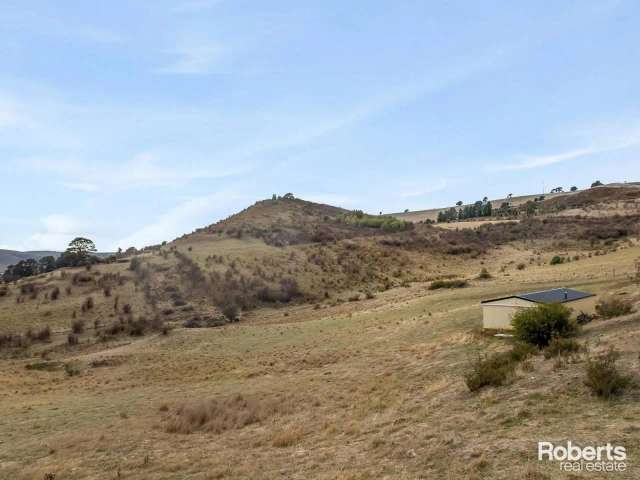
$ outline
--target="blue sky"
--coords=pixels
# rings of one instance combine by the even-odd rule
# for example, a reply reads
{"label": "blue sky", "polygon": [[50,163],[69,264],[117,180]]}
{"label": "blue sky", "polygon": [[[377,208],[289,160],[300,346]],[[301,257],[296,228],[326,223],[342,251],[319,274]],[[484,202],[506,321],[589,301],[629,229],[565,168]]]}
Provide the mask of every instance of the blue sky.
{"label": "blue sky", "polygon": [[0,6],[0,175],[4,201],[0,217],[0,249],[62,249],[76,234],[92,237],[101,251],[159,243],[213,222],[274,193],[292,192],[299,197],[373,212],[436,207],[480,198],[539,192],[557,185],[585,187],[597,178],[605,182],[640,180],[640,5],[633,1],[518,2],[330,0],[292,1],[196,0],[114,1],[109,2],[4,0]]}

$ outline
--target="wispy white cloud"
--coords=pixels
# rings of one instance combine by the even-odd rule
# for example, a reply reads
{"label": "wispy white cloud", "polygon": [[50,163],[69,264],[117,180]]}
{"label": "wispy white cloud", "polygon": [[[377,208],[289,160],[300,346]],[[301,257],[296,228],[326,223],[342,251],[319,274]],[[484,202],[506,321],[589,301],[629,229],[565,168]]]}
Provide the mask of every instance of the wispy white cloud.
{"label": "wispy white cloud", "polygon": [[20,250],[64,250],[70,241],[77,236],[83,235],[87,235],[86,231],[88,226],[84,224],[74,217],[67,214],[52,214],[41,219],[38,231],[27,238],[23,245],[20,246]]}
{"label": "wispy white cloud", "polygon": [[179,44],[174,48],[166,52],[175,59],[174,61],[165,66],[156,69],[157,73],[164,74],[187,75],[204,75],[213,73],[220,64],[229,54],[229,49],[219,44],[206,41],[188,41]]}
{"label": "wispy white cloud", "polygon": [[582,130],[582,135],[589,140],[582,140],[589,146],[567,150],[562,152],[542,155],[520,155],[502,164],[489,165],[486,170],[495,172],[524,170],[538,168],[589,156],[606,153],[640,145],[640,127],[624,127],[616,128],[612,126],[600,127],[596,129]]}
{"label": "wispy white cloud", "polygon": [[187,200],[160,215],[151,223],[143,227],[117,242],[114,248],[121,247],[126,249],[130,246],[141,247],[159,243],[165,240],[171,240],[191,231],[195,225],[203,226],[214,221],[214,219],[230,214],[234,205],[241,201],[248,201],[251,197],[240,195],[233,189],[228,189],[213,194],[195,197]]}
{"label": "wispy white cloud", "polygon": [[162,161],[162,155],[151,152],[143,152],[120,164],[91,163],[73,158],[35,157],[21,158],[16,162],[16,166],[41,173],[48,172],[64,177],[58,184],[68,189],[89,192],[94,192],[108,189],[112,191],[146,188],[177,187],[196,180],[207,180],[223,178],[248,173],[254,166],[249,162],[228,166],[219,165],[202,167],[189,165],[186,161]]}

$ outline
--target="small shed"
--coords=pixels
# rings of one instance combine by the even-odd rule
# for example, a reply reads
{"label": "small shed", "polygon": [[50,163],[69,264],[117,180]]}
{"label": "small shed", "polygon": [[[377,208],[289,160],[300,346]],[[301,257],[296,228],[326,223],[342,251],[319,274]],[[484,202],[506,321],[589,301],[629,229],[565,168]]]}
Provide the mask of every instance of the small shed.
{"label": "small shed", "polygon": [[564,304],[572,310],[572,316],[575,317],[581,313],[594,314],[596,299],[594,294],[567,288],[556,288],[547,290],[513,295],[499,298],[486,300],[481,302],[483,313],[483,328],[487,329],[506,330],[512,329],[511,321],[518,309],[535,307],[541,304]]}

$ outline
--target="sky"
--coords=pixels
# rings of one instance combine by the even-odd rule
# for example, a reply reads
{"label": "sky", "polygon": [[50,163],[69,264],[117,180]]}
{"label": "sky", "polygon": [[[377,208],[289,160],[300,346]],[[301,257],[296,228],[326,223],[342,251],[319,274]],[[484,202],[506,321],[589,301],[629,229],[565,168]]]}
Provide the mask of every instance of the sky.
{"label": "sky", "polygon": [[0,6],[0,184],[3,191],[0,214],[0,248],[23,250],[63,249],[74,236],[88,236],[102,252],[161,243],[221,219],[275,193],[376,213],[441,207],[456,202],[542,192],[557,186],[582,188],[594,181],[640,181],[640,3],[633,1],[565,1],[561,2],[362,0],[165,0],[91,1],[3,0]]}

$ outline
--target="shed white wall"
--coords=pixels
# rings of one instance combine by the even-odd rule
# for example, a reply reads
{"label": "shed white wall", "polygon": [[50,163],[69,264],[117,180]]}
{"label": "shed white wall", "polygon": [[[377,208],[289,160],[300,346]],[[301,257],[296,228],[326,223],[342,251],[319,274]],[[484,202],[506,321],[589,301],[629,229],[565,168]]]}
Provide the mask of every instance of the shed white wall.
{"label": "shed white wall", "polygon": [[[540,304],[517,298],[509,298],[503,300],[482,304],[483,316],[483,328],[487,329],[504,330],[512,330],[511,321],[516,312],[523,308],[530,308],[535,307]],[[582,312],[589,314],[595,314],[596,297],[592,296],[586,298],[565,303],[564,305],[572,309],[572,319]]]}

